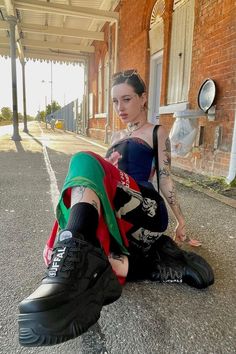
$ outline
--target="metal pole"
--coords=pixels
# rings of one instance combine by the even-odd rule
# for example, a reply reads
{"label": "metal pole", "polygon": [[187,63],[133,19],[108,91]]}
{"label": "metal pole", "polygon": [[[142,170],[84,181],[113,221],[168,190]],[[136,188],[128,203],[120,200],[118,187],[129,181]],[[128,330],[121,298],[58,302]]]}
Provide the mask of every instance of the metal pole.
{"label": "metal pole", "polygon": [[51,82],[50,80],[51,84],[51,112],[52,114],[52,109],[53,95],[53,80],[52,65],[52,60],[51,63]]}
{"label": "metal pole", "polygon": [[17,21],[16,17],[14,16],[8,16],[7,19],[9,23],[10,31],[10,48],[11,62],[12,82],[12,90],[13,110],[13,133],[12,140],[17,141],[18,141],[22,140],[20,135],[19,134],[18,116],[17,97],[17,86],[16,65],[16,51],[15,32],[15,28]]}
{"label": "metal pole", "polygon": [[24,122],[24,127],[23,131],[26,133],[29,133],[29,131],[27,127],[27,122],[26,105],[26,98],[25,81],[25,64],[26,64],[24,60],[21,61],[22,69],[22,73],[23,89],[23,106]]}
{"label": "metal pole", "polygon": [[47,128],[47,96],[45,96],[45,118],[46,130]]}

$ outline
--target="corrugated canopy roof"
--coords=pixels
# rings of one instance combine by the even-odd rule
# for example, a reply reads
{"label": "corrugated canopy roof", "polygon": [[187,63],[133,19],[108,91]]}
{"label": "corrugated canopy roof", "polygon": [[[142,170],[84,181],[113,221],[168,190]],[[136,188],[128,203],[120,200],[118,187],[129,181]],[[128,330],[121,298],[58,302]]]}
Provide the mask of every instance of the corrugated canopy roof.
{"label": "corrugated canopy roof", "polygon": [[50,60],[61,62],[83,62],[87,58],[89,54],[94,52],[94,47],[92,44],[94,40],[104,41],[104,33],[100,31],[106,22],[112,23],[119,18],[118,12],[113,11],[120,1],[116,0],[44,0],[40,1],[32,0],[0,0],[0,56],[10,56],[9,24],[7,20],[8,16],[14,16],[17,18],[16,33],[18,56],[27,59]]}

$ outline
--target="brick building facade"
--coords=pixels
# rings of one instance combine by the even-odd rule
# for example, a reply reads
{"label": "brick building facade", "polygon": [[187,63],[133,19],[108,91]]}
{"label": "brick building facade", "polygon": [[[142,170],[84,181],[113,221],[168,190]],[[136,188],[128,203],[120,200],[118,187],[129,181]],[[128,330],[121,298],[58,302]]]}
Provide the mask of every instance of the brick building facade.
{"label": "brick building facade", "polygon": [[[120,129],[121,125],[118,119],[113,114],[111,104],[107,103],[109,84],[107,80],[107,69],[110,62],[110,72],[131,68],[136,68],[145,80],[149,91],[149,120],[155,123],[155,116],[170,130],[175,119],[173,115],[179,112],[189,112],[197,117],[199,131],[192,150],[186,158],[177,157],[173,159],[173,164],[184,169],[209,175],[222,176],[228,176],[235,119],[236,88],[235,61],[236,56],[235,5],[234,0],[138,0],[124,0],[119,2],[117,10],[120,16],[118,28],[118,43],[117,58],[115,58],[115,25],[105,25],[103,29],[105,36],[105,42],[95,42],[96,51],[89,64],[89,95],[90,99],[89,128],[89,136],[104,140],[106,132],[105,125],[109,136],[112,130]],[[198,108],[197,98],[199,89],[202,83],[207,77],[213,79],[216,85],[215,112],[215,117],[213,121],[209,121],[207,115]],[[115,69],[114,64],[116,59],[117,64]],[[160,97],[158,103],[155,97]]]}

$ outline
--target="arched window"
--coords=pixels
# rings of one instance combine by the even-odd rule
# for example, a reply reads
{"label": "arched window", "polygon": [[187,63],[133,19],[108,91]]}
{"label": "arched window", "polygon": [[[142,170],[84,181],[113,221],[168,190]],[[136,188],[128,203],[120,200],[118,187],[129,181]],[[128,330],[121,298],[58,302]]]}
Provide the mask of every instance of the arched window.
{"label": "arched window", "polygon": [[98,69],[98,113],[102,113],[102,63],[100,59]]}
{"label": "arched window", "polygon": [[157,0],[153,8],[150,21],[150,28],[152,28],[155,24],[160,22],[161,20],[162,22],[162,17],[164,13],[165,9],[165,0]]}
{"label": "arched window", "polygon": [[192,54],[193,26],[194,28],[194,0],[174,0],[173,8],[171,41],[169,70],[168,75],[168,92],[167,103],[172,104],[184,102],[188,102],[188,96],[190,81]]}
{"label": "arched window", "polygon": [[163,0],[157,0],[153,8],[150,21],[149,39],[150,49],[150,53],[151,55],[163,49],[164,43],[164,32],[163,19],[162,17],[165,10],[165,1]]}
{"label": "arched window", "polygon": [[148,120],[153,123],[156,124],[159,117],[160,102],[161,90],[162,68],[163,55],[164,39],[164,25],[162,16],[163,16],[165,9],[165,0],[157,0],[153,8],[150,21],[149,37],[150,55],[150,67],[149,92],[149,97],[148,101],[149,103]]}

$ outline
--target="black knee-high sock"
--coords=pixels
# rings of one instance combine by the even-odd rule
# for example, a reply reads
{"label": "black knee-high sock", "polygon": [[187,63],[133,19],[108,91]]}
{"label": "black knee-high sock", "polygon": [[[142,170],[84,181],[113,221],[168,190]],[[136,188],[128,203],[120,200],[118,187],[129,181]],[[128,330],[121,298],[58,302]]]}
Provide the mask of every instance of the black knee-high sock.
{"label": "black knee-high sock", "polygon": [[70,216],[67,224],[66,229],[72,232],[73,237],[79,238],[83,235],[85,241],[92,243],[95,247],[101,246],[96,236],[96,232],[98,225],[99,217],[97,209],[92,205],[85,202],[81,202],[74,205],[71,209]]}

